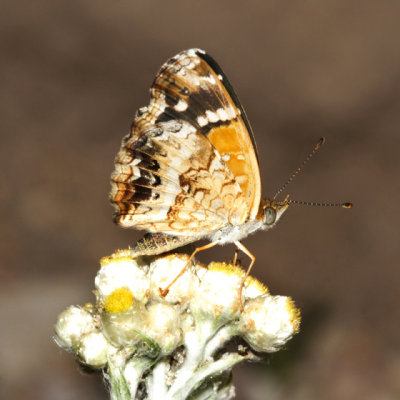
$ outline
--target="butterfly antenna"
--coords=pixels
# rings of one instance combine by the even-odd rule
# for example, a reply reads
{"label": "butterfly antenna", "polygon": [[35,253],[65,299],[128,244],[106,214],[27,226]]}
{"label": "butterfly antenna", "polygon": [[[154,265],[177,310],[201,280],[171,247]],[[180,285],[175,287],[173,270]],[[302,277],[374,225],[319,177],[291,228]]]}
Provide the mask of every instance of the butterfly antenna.
{"label": "butterfly antenna", "polygon": [[[273,198],[274,201],[278,195],[283,191],[286,189],[286,188],[295,178],[308,162],[321,147],[326,141],[324,137],[323,137],[319,139],[319,140],[312,151],[311,151],[299,166],[291,175],[288,179],[279,189],[276,193]],[[293,200],[292,203],[294,202]]]}
{"label": "butterfly antenna", "polygon": [[316,202],[312,202],[300,201],[289,199],[286,201],[290,204],[294,204],[310,206],[329,207],[339,207],[347,209],[349,209],[353,208],[354,204],[350,202],[338,203],[334,203]]}

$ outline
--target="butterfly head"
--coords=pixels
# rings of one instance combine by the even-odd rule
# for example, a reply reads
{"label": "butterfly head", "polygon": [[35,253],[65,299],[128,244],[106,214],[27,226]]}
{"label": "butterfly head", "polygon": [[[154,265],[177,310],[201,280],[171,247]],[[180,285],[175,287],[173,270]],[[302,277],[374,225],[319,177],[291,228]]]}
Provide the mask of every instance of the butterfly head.
{"label": "butterfly head", "polygon": [[275,200],[265,199],[261,203],[258,217],[263,223],[264,229],[268,229],[275,225],[287,209],[289,206],[289,195],[284,200],[280,202]]}

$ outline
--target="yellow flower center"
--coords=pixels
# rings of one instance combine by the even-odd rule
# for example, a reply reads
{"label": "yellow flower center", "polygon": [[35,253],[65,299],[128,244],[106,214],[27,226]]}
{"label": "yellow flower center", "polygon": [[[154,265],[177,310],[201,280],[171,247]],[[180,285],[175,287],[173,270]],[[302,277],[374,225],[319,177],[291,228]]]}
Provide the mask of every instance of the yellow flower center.
{"label": "yellow flower center", "polygon": [[106,299],[104,305],[105,311],[109,313],[116,313],[125,311],[131,307],[133,303],[134,297],[132,292],[127,288],[120,288],[113,291]]}

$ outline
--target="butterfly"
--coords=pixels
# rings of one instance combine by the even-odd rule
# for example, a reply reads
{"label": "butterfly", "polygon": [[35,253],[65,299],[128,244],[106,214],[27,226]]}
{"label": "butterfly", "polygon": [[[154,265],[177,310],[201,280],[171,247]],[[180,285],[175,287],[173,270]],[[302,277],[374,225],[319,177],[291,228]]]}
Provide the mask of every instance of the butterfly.
{"label": "butterfly", "polygon": [[208,239],[210,243],[196,249],[192,255],[218,244],[233,243],[252,259],[247,274],[256,260],[254,256],[240,241],[258,230],[267,230],[273,228],[287,209],[290,202],[287,197],[282,201],[261,198],[261,185],[259,164],[254,137],[244,110],[226,76],[213,58],[201,49],[190,49],[180,53],[166,62],[157,74],[150,91],[151,96],[149,106],[138,109],[130,133],[124,137],[115,161],[115,168],[112,174],[110,199],[115,209],[114,221],[122,227],[144,230],[149,233],[132,248],[133,255],[152,255],[159,254],[201,239]]}

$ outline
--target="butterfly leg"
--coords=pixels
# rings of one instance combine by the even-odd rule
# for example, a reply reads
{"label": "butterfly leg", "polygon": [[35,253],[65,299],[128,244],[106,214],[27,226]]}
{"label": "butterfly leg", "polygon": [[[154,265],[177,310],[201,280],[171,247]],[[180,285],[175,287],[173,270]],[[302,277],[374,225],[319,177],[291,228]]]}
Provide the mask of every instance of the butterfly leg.
{"label": "butterfly leg", "polygon": [[235,267],[237,265],[238,261],[238,254],[239,250],[237,247],[235,250],[234,257],[232,263]]}
{"label": "butterfly leg", "polygon": [[196,254],[201,251],[206,250],[215,246],[218,242],[212,242],[208,244],[197,248],[196,248],[191,255],[188,261],[184,267],[172,281],[163,289],[159,289],[162,296],[165,297],[168,293],[170,288],[179,278],[185,271],[190,264]]}
{"label": "butterfly leg", "polygon": [[244,309],[242,301],[242,295],[244,284],[247,278],[248,277],[253,266],[256,258],[255,257],[241,242],[237,241],[233,243],[237,246],[238,250],[239,249],[248,256],[251,260],[251,262],[241,283],[239,291],[239,301],[241,310],[243,310]]}

